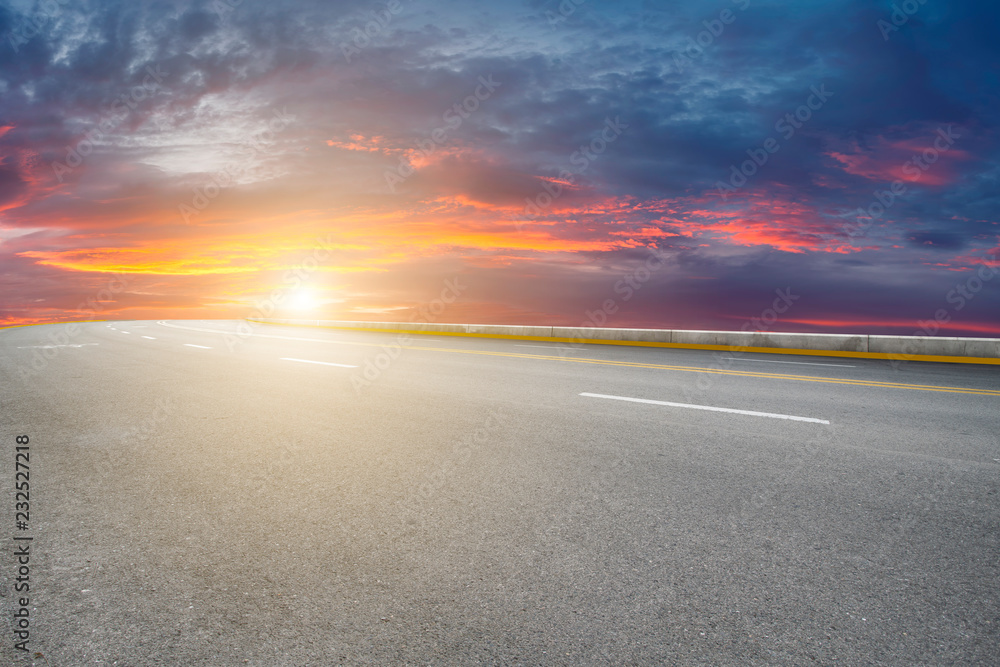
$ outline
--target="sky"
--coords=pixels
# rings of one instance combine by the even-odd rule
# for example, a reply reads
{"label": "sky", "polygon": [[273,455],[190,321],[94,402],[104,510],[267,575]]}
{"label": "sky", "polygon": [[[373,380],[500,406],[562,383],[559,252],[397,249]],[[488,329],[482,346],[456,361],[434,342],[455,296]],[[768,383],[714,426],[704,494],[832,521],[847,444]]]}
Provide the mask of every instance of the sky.
{"label": "sky", "polygon": [[291,1],[0,0],[0,326],[86,319],[223,319],[253,317],[699,329],[1000,336],[1000,4],[991,1],[543,0],[498,3],[471,0]]}

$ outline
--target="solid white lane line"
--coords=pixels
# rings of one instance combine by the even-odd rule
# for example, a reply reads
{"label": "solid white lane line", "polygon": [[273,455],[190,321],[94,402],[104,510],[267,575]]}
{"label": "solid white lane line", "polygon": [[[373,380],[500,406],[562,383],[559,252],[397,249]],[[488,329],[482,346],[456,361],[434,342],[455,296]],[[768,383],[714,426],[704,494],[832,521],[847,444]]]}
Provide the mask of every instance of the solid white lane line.
{"label": "solid white lane line", "polygon": [[813,418],[771,413],[698,405],[678,403],[620,396],[586,393],[581,393],[580,396],[624,401],[672,407],[694,409],[773,418],[830,425],[830,421]]}
{"label": "solid white lane line", "polygon": [[357,368],[357,365],[351,365],[327,362],[318,361],[301,359],[293,358],[281,358],[281,360],[293,361],[298,362],[322,365],[339,367],[348,368]]}
{"label": "solid white lane line", "polygon": [[203,349],[213,349],[213,348],[205,346],[198,345],[192,344],[184,344],[182,345],[186,346]]}
{"label": "solid white lane line", "polygon": [[129,334],[132,332],[122,331],[121,332],[121,333],[125,334]]}
{"label": "solid white lane line", "polygon": [[149,336],[147,336],[143,335],[142,338],[144,338],[152,340],[156,340],[156,338]]}
{"label": "solid white lane line", "polygon": [[781,363],[786,364],[807,365],[822,366],[843,367],[854,368],[854,365],[834,364],[823,363],[801,362],[784,361],[774,360],[750,359],[724,357],[723,359],[729,360],[746,361],[769,363]]}

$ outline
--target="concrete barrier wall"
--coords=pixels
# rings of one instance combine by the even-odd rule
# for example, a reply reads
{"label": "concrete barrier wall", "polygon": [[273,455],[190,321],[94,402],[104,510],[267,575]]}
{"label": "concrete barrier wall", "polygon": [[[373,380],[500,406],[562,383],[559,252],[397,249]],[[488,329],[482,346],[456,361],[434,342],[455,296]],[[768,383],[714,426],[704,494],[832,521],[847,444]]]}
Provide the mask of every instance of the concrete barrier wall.
{"label": "concrete barrier wall", "polygon": [[877,353],[983,357],[992,358],[1000,357],[1000,339],[943,337],[869,336],[868,351]]}
{"label": "concrete barrier wall", "polygon": [[986,338],[891,336],[856,334],[808,334],[796,333],[594,328],[547,326],[486,325],[447,323],[375,322],[256,318],[249,321],[264,323],[351,329],[398,331],[491,337],[504,337],[570,341],[587,341],[668,347],[744,348],[782,353],[795,353],[882,358],[908,358],[935,357],[927,360],[978,360],[988,364],[1000,358],[1000,339]]}

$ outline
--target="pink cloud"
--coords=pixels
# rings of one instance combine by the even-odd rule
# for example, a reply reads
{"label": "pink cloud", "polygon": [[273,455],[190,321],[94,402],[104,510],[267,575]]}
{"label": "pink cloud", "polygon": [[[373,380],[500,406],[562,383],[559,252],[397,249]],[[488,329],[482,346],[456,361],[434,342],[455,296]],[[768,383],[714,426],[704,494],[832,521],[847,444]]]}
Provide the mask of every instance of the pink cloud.
{"label": "pink cloud", "polygon": [[908,129],[906,138],[892,138],[888,136],[877,136],[864,148],[856,141],[840,149],[831,150],[826,153],[843,172],[881,183],[896,181],[910,182],[931,186],[944,186],[956,180],[957,163],[972,158],[971,154],[956,146],[967,133],[964,129],[955,130],[953,126],[939,127],[921,127]]}

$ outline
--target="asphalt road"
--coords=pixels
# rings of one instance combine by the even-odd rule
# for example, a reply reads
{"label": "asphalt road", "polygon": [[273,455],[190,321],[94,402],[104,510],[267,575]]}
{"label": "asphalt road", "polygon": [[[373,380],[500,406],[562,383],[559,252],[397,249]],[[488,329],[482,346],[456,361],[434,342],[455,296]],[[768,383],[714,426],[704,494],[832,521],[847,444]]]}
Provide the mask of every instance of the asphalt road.
{"label": "asphalt road", "polygon": [[[16,665],[233,665],[428,664],[997,665],[1000,655],[1000,367],[859,360],[461,338],[370,333],[242,324],[234,322],[150,321],[38,326],[0,331],[0,484],[2,499],[0,590],[4,616],[1,656]],[[19,607],[15,536],[31,536],[29,654],[15,650],[13,615]],[[15,436],[30,437],[30,524],[26,531],[15,528]]]}

